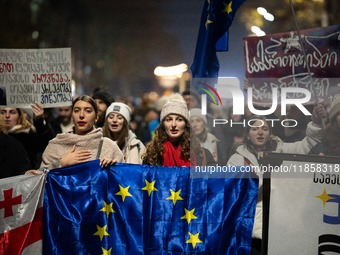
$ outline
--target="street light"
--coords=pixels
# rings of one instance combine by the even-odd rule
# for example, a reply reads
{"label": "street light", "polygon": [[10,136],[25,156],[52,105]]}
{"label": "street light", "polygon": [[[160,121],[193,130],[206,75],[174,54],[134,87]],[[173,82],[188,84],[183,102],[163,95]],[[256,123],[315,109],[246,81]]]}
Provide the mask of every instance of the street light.
{"label": "street light", "polygon": [[263,36],[267,34],[262,30],[260,30],[262,29],[256,26],[252,26],[251,29],[251,31],[257,35],[258,36]]}
{"label": "street light", "polygon": [[260,15],[264,15],[268,12],[267,11],[266,9],[262,7],[258,7],[257,10],[257,11]]}
{"label": "street light", "polygon": [[[154,73],[158,79],[161,86],[168,90],[172,90],[174,86],[180,83],[180,92],[184,91],[185,89],[185,79],[183,74],[188,70],[188,66],[183,63],[178,65],[165,67],[161,66],[156,67],[154,71]],[[184,90],[183,87],[183,83],[184,85]]]}
{"label": "street light", "polygon": [[265,19],[269,21],[274,21],[274,16],[268,12],[267,11],[266,9],[262,7],[258,7],[257,10],[257,11],[260,15],[264,16]]}

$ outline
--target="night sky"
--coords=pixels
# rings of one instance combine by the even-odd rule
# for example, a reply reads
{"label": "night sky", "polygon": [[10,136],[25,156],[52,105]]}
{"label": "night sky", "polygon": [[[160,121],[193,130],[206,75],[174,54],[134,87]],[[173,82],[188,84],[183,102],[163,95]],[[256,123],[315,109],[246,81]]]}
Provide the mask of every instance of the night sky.
{"label": "night sky", "polygon": [[[184,53],[182,57],[182,62],[187,64],[190,67],[193,62],[198,32],[204,1],[192,0],[169,0],[167,1],[162,1],[164,10],[168,15],[170,23],[167,27],[168,32],[171,33],[176,34],[179,39],[181,48],[182,48]],[[248,36],[249,34],[244,25],[239,22],[238,16],[236,12],[236,16],[229,31],[229,51],[218,53],[218,56],[220,64],[220,69],[219,76],[237,77],[241,78],[245,77],[243,45],[242,39]],[[242,5],[238,11],[242,11]]]}

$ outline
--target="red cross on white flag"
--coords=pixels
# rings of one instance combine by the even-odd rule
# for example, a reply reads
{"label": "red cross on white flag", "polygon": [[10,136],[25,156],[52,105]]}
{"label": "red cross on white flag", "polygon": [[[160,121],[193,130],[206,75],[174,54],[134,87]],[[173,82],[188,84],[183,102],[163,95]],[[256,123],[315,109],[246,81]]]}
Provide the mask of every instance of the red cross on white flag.
{"label": "red cross on white flag", "polygon": [[37,175],[25,175],[2,179],[0,181],[0,255],[17,255],[21,254],[26,255],[31,254],[37,255],[42,254],[42,228],[43,198],[44,186],[46,177],[45,174]]}
{"label": "red cross on white flag", "polygon": [[22,195],[20,195],[14,198],[12,198],[13,188],[6,190],[3,191],[4,196],[4,200],[2,201],[0,201],[0,209],[5,209],[4,214],[4,218],[6,218],[12,216],[13,216],[13,211],[12,206],[15,205],[21,204],[21,199]]}

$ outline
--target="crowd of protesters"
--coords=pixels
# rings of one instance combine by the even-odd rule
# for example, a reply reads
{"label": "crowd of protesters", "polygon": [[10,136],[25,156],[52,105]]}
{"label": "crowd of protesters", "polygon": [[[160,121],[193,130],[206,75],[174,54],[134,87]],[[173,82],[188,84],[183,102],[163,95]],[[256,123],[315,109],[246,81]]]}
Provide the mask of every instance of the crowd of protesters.
{"label": "crowd of protesters", "polygon": [[[201,98],[197,91],[189,90],[175,96],[163,96],[150,99],[147,94],[138,99],[116,96],[116,100],[108,91],[101,89],[95,89],[90,97],[92,101],[86,103],[92,106],[95,117],[90,123],[94,123],[92,129],[85,133],[98,132],[98,136],[103,136],[118,147],[124,158],[116,160],[127,163],[140,164],[147,162],[151,164],[163,165],[161,158],[173,147],[180,158],[188,161],[183,165],[187,165],[190,160],[200,162],[198,155],[209,154],[207,163],[210,164],[210,153],[213,158],[213,163],[220,165],[231,164],[241,146],[248,146],[247,151],[251,147],[250,151],[257,159],[256,146],[247,144],[251,130],[248,125],[232,127],[228,125],[214,125],[214,119],[223,119],[237,123],[247,123],[253,117],[246,105],[244,115],[235,115],[230,104],[223,108],[217,109],[214,104],[208,104],[207,114],[203,115],[201,111]],[[59,140],[67,140],[71,143],[66,146],[58,156],[68,155],[65,150],[75,142],[68,138],[66,134],[80,135],[77,127],[84,128],[74,121],[78,113],[74,106],[75,99],[73,105],[60,107],[52,109],[43,109],[41,105],[37,103],[33,104],[31,109],[9,108],[0,108],[3,129],[2,136],[9,136],[16,139],[24,149],[24,156],[29,159],[29,165],[22,163],[22,171],[14,170],[12,175],[16,175],[31,169],[38,169],[42,167],[55,167],[53,159],[46,160],[48,149]],[[328,118],[325,118],[327,126],[325,132],[320,131],[321,138],[314,144],[302,145],[303,150],[290,150],[291,153],[316,154],[340,156],[340,149],[337,132],[339,131],[340,96],[328,105]],[[296,106],[290,106],[287,110],[287,116],[273,115],[279,119],[296,119],[298,124],[294,127],[284,127],[277,125],[268,128],[271,137],[276,137],[270,140],[272,144],[275,139],[276,144],[273,148],[266,146],[261,150],[269,150],[281,152],[277,145],[282,143],[292,143],[302,141],[309,137],[309,122],[311,118],[302,114]],[[166,131],[166,123],[171,123],[170,130],[177,130],[182,135],[178,141],[174,142]],[[86,145],[72,148],[76,152],[82,149],[86,150]],[[243,156],[245,159],[232,164],[247,163],[250,159]],[[310,104],[307,108],[312,112],[315,120],[315,111]],[[185,123],[183,135],[178,123]],[[190,144],[192,150],[197,150],[195,146],[202,147],[201,151],[190,152]],[[173,145],[169,148],[169,142]],[[180,121],[176,120],[180,117]]]}
{"label": "crowd of protesters", "polygon": [[[139,100],[115,96],[116,100],[107,90],[98,89],[90,96],[84,95],[74,98],[72,105],[46,110],[38,103],[32,104],[31,109],[9,108],[0,108],[0,179],[21,174],[38,173],[39,170],[66,167],[91,160],[100,159],[100,163],[103,167],[120,162],[149,165],[182,167],[227,165],[236,166],[244,165],[259,166],[259,152],[266,151],[281,153],[310,154],[340,156],[340,96],[327,105],[306,106],[312,113],[311,117],[303,115],[297,107],[293,106],[288,108],[287,116],[274,115],[278,120],[293,119],[300,123],[294,127],[272,126],[265,116],[252,115],[246,105],[244,115],[234,115],[232,106],[217,109],[214,104],[208,104],[208,114],[201,114],[201,96],[195,91],[186,91],[181,94],[175,93],[152,100],[146,96]],[[259,188],[253,232],[253,254],[261,251],[262,225],[262,174],[258,172]],[[227,125],[214,125],[214,119],[223,119],[237,123],[253,123],[250,125],[232,127]],[[321,128],[324,120],[327,128]]]}

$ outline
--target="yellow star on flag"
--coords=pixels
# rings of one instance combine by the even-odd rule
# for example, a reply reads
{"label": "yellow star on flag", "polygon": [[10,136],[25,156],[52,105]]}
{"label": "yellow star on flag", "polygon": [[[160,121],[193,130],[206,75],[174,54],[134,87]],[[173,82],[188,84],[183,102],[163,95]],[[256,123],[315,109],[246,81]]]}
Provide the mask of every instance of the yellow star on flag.
{"label": "yellow star on flag", "polygon": [[145,178],[146,186],[140,190],[147,190],[148,192],[148,196],[150,196],[152,191],[159,191],[154,187],[155,183],[156,180],[151,183],[149,183]]}
{"label": "yellow star on flag", "polygon": [[203,243],[202,241],[198,239],[199,233],[201,232],[199,232],[195,235],[194,235],[189,232],[190,238],[190,239],[185,242],[188,243],[192,243],[194,249],[195,249],[196,243]]}
{"label": "yellow star on flag", "polygon": [[206,29],[207,31],[208,24],[213,23],[213,21],[209,20],[209,18],[210,14],[208,14],[207,20],[205,24]]}
{"label": "yellow star on flag", "polygon": [[178,199],[179,200],[183,200],[184,199],[179,196],[179,195],[181,191],[182,190],[180,190],[176,192],[175,192],[171,189],[170,188],[171,194],[171,196],[166,199],[169,200],[173,200],[173,204],[175,205]]}
{"label": "yellow star on flag", "polygon": [[99,211],[105,211],[108,219],[109,215],[110,212],[116,213],[115,212],[112,208],[113,203],[112,203],[108,205],[107,204],[104,200],[103,203],[104,201],[104,208],[103,208]]}
{"label": "yellow star on flag", "polygon": [[192,219],[197,219],[197,218],[194,214],[195,208],[190,211],[186,210],[188,209],[183,209],[185,210],[185,214],[182,218],[181,216],[181,219],[187,219],[188,225],[189,225]]}
{"label": "yellow star on flag", "polygon": [[324,208],[326,203],[326,202],[331,199],[335,199],[332,197],[328,196],[328,194],[326,192],[326,188],[324,188],[324,190],[323,194],[319,196],[315,196],[315,197],[320,198],[323,202]]}
{"label": "yellow star on flag", "polygon": [[99,235],[102,242],[102,240],[104,235],[106,236],[110,236],[109,235],[105,230],[107,226],[106,224],[103,228],[102,226],[102,228],[97,225],[97,232],[92,235]]}
{"label": "yellow star on flag", "polygon": [[117,195],[121,195],[122,197],[123,203],[124,201],[126,196],[131,196],[132,198],[132,196],[128,191],[128,190],[130,186],[129,186],[125,188],[123,188],[119,183],[120,191],[115,194]]}
{"label": "yellow star on flag", "polygon": [[102,247],[103,254],[101,255],[111,255],[112,246],[109,250],[106,250]]}
{"label": "yellow star on flag", "polygon": [[223,2],[225,8],[221,11],[223,12],[227,12],[229,14],[231,11],[232,13],[232,7],[231,9],[232,1],[228,4],[227,4]]}
{"label": "yellow star on flag", "polygon": [[208,4],[208,9],[207,10],[211,9],[210,8],[210,0],[207,0]]}

